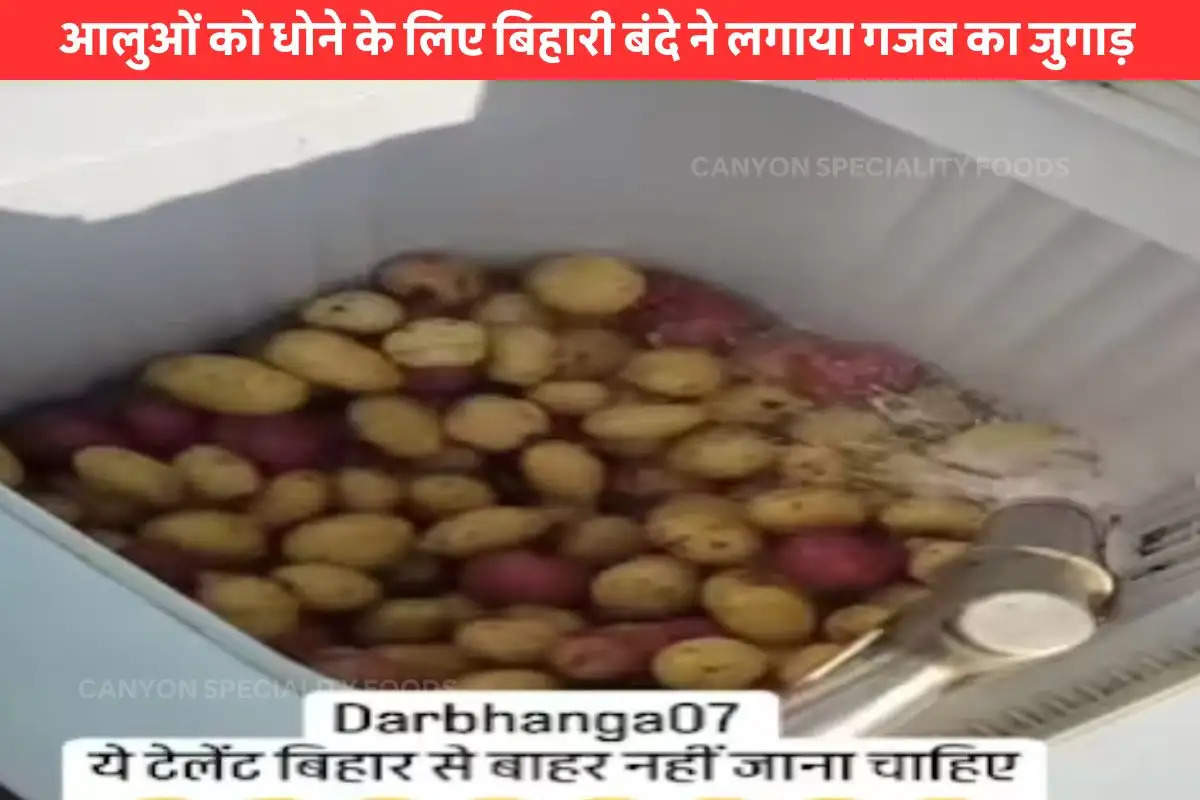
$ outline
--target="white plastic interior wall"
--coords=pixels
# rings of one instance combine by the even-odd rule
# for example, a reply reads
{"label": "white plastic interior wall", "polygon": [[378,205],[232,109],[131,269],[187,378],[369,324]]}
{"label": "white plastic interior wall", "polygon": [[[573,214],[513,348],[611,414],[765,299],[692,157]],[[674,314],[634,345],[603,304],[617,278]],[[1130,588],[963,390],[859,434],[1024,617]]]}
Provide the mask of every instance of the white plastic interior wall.
{"label": "white plastic interior wall", "polygon": [[[270,126],[189,139],[81,163],[0,190],[0,408],[76,389],[158,353],[227,337],[324,285],[355,278],[394,252],[435,248],[502,257],[565,249],[613,250],[680,268],[750,293],[788,319],[845,336],[889,339],[1020,408],[1078,426],[1102,445],[1124,517],[1111,550],[1127,579],[1121,614],[1095,643],[1050,664],[966,688],[917,722],[915,731],[1084,736],[1088,728],[1189,680],[1200,670],[1200,617],[1188,555],[1200,549],[1192,478],[1200,451],[1192,420],[1200,392],[1200,263],[1144,230],[1113,221],[1034,184],[970,170],[912,177],[833,177],[818,175],[817,158],[867,156],[920,159],[956,153],[827,99],[776,87],[729,84],[489,84],[460,119],[366,142],[350,136],[315,142],[271,141]],[[72,735],[286,735],[298,731],[298,702],[286,690],[230,698],[227,681],[308,676],[136,572],[12,493],[0,492],[0,630],[6,644],[0,679],[6,722],[17,734],[0,751],[0,779],[32,800],[55,797],[57,747]],[[170,199],[127,202],[175,177],[222,175],[261,151],[262,170]],[[810,159],[811,173],[736,177],[711,174],[714,160],[742,157]],[[198,697],[95,697],[105,680],[192,680]],[[367,94],[356,118],[422,118],[424,90],[408,96],[406,109]],[[1113,782],[1101,768],[1055,775],[1068,800]],[[59,212],[39,211],[28,199],[52,196]],[[1071,765],[1068,739],[1059,764]]]}

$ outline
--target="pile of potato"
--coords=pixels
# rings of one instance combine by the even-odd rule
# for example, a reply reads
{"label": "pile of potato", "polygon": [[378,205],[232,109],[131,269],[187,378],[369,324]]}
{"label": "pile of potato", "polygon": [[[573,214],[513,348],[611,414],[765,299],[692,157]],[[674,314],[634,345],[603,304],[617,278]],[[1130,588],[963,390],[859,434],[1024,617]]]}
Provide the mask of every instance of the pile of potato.
{"label": "pile of potato", "polygon": [[684,689],[787,688],[927,594],[940,569],[965,551],[985,515],[982,499],[929,480],[928,468],[979,470],[971,457],[1016,457],[1030,470],[1061,449],[1058,428],[994,419],[920,363],[885,346],[840,341],[783,327],[748,302],[708,284],[611,257],[578,255],[546,259],[519,271],[488,270],[450,257],[401,257],[381,266],[373,287],[334,291],[302,305],[287,327],[221,351],[162,356],[144,367],[136,384],[30,410],[9,421],[0,448],[0,479],[243,630],[331,677],[365,686],[415,680],[450,687],[488,689],[661,686]]}

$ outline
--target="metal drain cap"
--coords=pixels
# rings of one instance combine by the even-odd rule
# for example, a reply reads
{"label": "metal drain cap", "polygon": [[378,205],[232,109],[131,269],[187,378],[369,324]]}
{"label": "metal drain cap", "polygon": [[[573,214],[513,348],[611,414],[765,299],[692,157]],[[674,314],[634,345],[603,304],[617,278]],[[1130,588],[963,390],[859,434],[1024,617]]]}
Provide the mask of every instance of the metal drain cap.
{"label": "metal drain cap", "polygon": [[1061,595],[1045,592],[1022,590],[995,593],[973,600],[963,608],[954,626],[958,634],[971,644],[990,652],[1018,658],[1033,658],[1044,657],[1069,650],[1086,642],[1097,630],[1097,622],[1089,610]]}

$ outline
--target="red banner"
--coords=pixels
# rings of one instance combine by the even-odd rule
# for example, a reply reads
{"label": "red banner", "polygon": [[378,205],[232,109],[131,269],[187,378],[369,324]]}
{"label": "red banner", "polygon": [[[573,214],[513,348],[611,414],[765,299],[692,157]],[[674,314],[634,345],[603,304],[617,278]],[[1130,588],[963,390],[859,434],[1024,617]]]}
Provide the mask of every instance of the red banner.
{"label": "red banner", "polygon": [[531,0],[507,4],[467,0],[405,4],[390,2],[324,0],[307,6],[302,0],[111,0],[101,3],[78,0],[4,1],[0,13],[0,79],[438,79],[829,79],[833,78],[1130,79],[1200,77],[1200,52],[1188,37],[1200,10],[1193,4],[1010,0],[968,3],[939,0],[813,4],[704,0],[670,4],[665,0]]}

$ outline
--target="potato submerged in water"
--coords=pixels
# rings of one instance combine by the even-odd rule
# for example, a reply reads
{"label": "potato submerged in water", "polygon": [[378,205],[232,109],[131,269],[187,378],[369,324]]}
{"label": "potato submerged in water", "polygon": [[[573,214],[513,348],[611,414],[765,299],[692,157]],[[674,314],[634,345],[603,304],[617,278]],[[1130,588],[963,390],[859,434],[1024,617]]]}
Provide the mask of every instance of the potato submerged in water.
{"label": "potato submerged in water", "polygon": [[282,540],[282,553],[287,560],[295,562],[319,562],[366,570],[379,569],[402,558],[414,543],[414,530],[411,523],[400,517],[374,513],[358,512],[341,514],[303,523],[290,531]]}
{"label": "potato submerged in water", "polygon": [[310,394],[309,383],[288,373],[242,357],[216,354],[197,354],[168,357],[152,362],[142,375],[144,383],[169,395],[185,404],[220,413],[254,415],[281,413],[298,409],[306,403]]}
{"label": "potato submerged in water", "polygon": [[789,328],[728,289],[609,255],[568,252],[489,271],[453,255],[405,255],[384,262],[372,287],[327,290],[245,335],[229,331],[230,350],[168,356],[151,361],[134,387],[105,383],[95,393],[39,405],[0,429],[0,483],[19,486],[44,509],[286,655],[358,688],[504,690],[570,688],[780,689],[821,674],[820,666],[902,614],[920,615],[946,570],[968,556],[994,503],[1096,469],[1096,461],[1071,434],[1052,425],[1013,421],[897,349]]}
{"label": "potato submerged in water", "polygon": [[616,619],[649,619],[675,616],[692,608],[697,601],[699,582],[695,568],[678,559],[664,556],[646,555],[612,566],[598,574],[592,582],[591,591],[593,603],[607,615]]}
{"label": "potato submerged in water", "polygon": [[316,384],[348,392],[372,392],[393,390],[404,382],[400,371],[379,352],[343,334],[319,329],[293,329],[276,334],[267,343],[263,351],[263,359],[280,369]]}
{"label": "potato submerged in water", "polygon": [[212,574],[203,577],[199,595],[201,603],[243,631],[257,638],[266,639],[283,635],[296,629],[299,625],[300,602],[278,583],[263,578],[241,575]]}
{"label": "potato submerged in water", "polygon": [[588,316],[612,315],[629,308],[642,296],[646,286],[645,277],[635,267],[617,258],[602,256],[579,255],[553,259],[537,264],[529,274],[526,281],[529,291],[548,307],[575,315]]}

